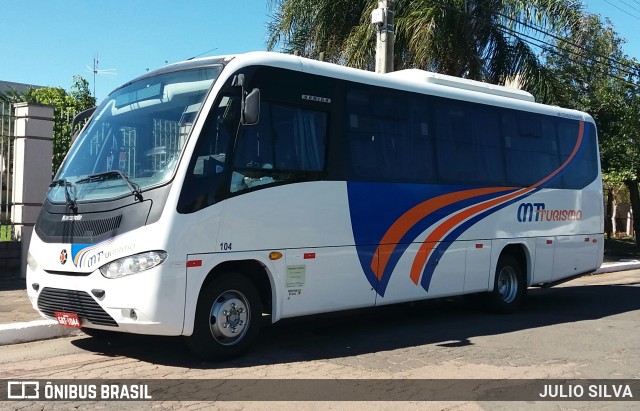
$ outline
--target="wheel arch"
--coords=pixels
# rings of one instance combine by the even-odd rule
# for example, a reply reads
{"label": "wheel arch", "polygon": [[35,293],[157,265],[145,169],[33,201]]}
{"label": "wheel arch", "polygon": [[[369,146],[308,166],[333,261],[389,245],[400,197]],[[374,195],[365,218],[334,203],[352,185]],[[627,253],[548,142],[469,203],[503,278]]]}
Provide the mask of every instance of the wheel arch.
{"label": "wheel arch", "polygon": [[266,266],[262,264],[257,260],[251,259],[246,260],[235,260],[222,262],[214,267],[205,278],[200,288],[198,298],[199,300],[203,289],[213,280],[223,274],[231,272],[237,273],[246,277],[254,283],[262,301],[263,307],[263,312],[273,315],[273,303],[275,300],[275,288],[272,276]]}
{"label": "wheel arch", "polygon": [[531,263],[532,259],[525,241],[510,243],[505,241],[500,248],[494,245],[494,251],[491,278],[489,289],[483,296],[482,300],[485,308],[489,311],[501,314],[511,314],[518,310],[522,305],[526,297],[528,287],[531,281]]}
{"label": "wheel arch", "polygon": [[208,270],[201,273],[194,272],[193,275],[188,274],[190,284],[187,288],[187,300],[185,306],[183,329],[182,335],[188,336],[193,332],[196,310],[204,289],[214,280],[224,274],[229,272],[241,274],[251,281],[252,281],[258,291],[263,307],[263,311],[271,315],[271,320],[276,321],[278,317],[277,290],[275,284],[276,268],[267,266],[257,259],[230,259],[227,257],[224,261],[220,261],[215,264],[210,264]]}
{"label": "wheel arch", "polygon": [[495,271],[499,261],[505,255],[512,255],[519,263],[521,268],[524,272],[526,277],[526,285],[530,286],[532,282],[532,274],[533,270],[532,261],[533,261],[529,246],[524,242],[505,243],[499,250],[500,250],[493,262],[491,272],[490,284],[493,284],[495,275]]}

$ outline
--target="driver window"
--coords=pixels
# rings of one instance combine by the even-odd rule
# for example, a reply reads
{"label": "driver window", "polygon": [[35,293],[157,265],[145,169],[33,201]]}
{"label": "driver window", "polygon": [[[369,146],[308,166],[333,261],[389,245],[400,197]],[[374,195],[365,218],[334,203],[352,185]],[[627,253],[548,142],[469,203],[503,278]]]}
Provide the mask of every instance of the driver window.
{"label": "driver window", "polygon": [[272,183],[310,180],[319,178],[324,169],[327,128],[327,113],[296,107],[262,102],[260,122],[256,125],[243,127],[235,148],[234,161],[234,170],[231,183],[231,192],[236,192]]}

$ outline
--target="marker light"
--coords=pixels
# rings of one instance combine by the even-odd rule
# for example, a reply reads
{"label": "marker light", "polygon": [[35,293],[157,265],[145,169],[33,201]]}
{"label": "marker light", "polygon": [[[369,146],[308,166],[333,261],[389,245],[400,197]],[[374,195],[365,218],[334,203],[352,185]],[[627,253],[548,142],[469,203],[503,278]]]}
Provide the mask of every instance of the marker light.
{"label": "marker light", "polygon": [[159,265],[167,259],[167,252],[163,251],[150,251],[147,252],[121,258],[104,265],[105,266],[100,267],[100,271],[104,277],[112,279],[134,274],[147,270]]}

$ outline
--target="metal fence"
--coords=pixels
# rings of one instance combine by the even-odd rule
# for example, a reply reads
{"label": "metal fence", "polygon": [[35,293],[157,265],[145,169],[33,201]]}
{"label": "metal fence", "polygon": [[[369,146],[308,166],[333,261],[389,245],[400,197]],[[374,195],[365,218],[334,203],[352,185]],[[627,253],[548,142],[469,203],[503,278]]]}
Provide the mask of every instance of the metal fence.
{"label": "metal fence", "polygon": [[0,102],[0,185],[2,189],[0,195],[0,241],[9,241],[13,239],[15,232],[13,223],[11,221],[11,216],[13,173],[13,162],[15,135],[15,121],[14,110],[12,104],[5,102]]}
{"label": "metal fence", "polygon": [[[11,219],[13,183],[13,164],[15,152],[14,148],[15,138],[15,110],[12,103],[0,101],[0,185],[2,189],[0,196],[0,242],[15,240],[15,226]],[[53,159],[53,167],[57,168],[60,164],[71,144],[72,126],[72,120],[76,113],[70,110],[63,111],[56,109],[54,114]]]}
{"label": "metal fence", "polygon": [[[70,109],[63,109],[56,108],[54,112],[53,139],[53,160],[52,158],[53,173],[55,174],[58,168],[61,164],[72,143],[71,140],[75,130],[72,126],[73,119],[77,113]],[[77,128],[82,127],[83,123],[76,125]]]}

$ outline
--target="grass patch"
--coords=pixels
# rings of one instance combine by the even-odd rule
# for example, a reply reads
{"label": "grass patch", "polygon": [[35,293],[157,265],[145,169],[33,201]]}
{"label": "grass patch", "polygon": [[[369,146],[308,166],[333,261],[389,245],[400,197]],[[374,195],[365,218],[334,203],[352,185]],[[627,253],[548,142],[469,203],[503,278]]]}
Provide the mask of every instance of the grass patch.
{"label": "grass patch", "polygon": [[13,240],[13,230],[14,226],[12,225],[0,225],[0,242],[11,241]]}

